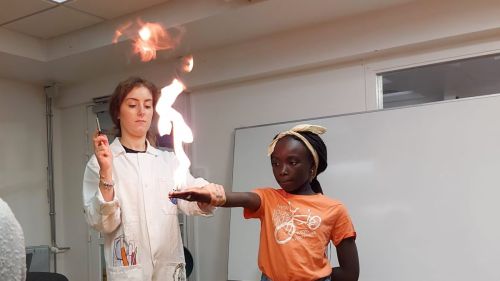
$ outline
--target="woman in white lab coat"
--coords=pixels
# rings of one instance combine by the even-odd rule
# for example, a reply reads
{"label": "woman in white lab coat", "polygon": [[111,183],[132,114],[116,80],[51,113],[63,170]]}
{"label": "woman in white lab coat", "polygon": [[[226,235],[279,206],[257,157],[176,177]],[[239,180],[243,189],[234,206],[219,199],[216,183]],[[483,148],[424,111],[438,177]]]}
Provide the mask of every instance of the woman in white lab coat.
{"label": "woman in white lab coat", "polygon": [[[179,209],[187,215],[211,215],[213,210],[211,206],[180,200],[175,204],[169,200],[168,193],[174,188],[173,173],[179,162],[173,153],[159,150],[152,146],[155,129],[153,120],[158,120],[154,109],[159,97],[159,90],[153,83],[137,77],[132,77],[120,83],[116,88],[110,100],[110,114],[118,132],[115,140],[109,145],[106,135],[95,132],[93,140],[95,153],[89,161],[85,171],[83,185],[83,200],[86,219],[90,226],[103,233],[105,239],[104,248],[107,270],[107,281],[126,280],[148,281],[173,280],[185,280],[185,263],[177,213]],[[193,178],[188,172],[187,177],[187,186],[201,187],[209,183],[202,178]]]}

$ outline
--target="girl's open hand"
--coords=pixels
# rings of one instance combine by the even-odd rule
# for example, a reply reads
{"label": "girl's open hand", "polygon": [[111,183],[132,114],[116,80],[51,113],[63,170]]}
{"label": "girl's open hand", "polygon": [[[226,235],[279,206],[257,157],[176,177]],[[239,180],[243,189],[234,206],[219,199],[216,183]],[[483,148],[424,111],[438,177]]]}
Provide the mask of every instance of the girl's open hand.
{"label": "girl's open hand", "polygon": [[169,193],[169,197],[171,198],[175,198],[182,199],[188,201],[194,201],[204,203],[210,203],[211,201],[211,195],[209,191],[207,189],[203,188],[187,188],[189,189],[185,189],[178,191],[173,191]]}

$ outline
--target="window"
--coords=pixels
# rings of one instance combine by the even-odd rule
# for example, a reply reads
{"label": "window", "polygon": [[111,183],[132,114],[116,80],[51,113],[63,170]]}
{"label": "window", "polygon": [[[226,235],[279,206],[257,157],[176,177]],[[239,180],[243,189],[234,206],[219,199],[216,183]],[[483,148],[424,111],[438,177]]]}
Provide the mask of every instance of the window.
{"label": "window", "polygon": [[387,108],[404,106],[477,96],[495,94],[500,93],[500,55],[485,56],[430,65],[377,74],[382,81],[382,90],[383,108]]}

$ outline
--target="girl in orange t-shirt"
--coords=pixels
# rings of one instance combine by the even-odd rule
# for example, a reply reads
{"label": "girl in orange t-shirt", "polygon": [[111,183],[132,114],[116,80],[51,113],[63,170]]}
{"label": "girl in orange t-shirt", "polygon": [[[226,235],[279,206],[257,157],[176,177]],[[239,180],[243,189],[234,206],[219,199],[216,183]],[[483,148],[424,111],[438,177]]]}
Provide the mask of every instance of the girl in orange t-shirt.
{"label": "girl in orange t-shirt", "polygon": [[[311,281],[315,280],[328,281],[357,281],[359,274],[359,262],[355,241],[356,233],[346,208],[341,202],[324,196],[317,175],[327,168],[327,148],[319,135],[326,131],[325,127],[304,124],[296,126],[290,130],[278,134],[268,148],[274,176],[281,189],[266,188],[257,189],[251,192],[226,192],[221,185],[211,184],[203,188],[193,188],[171,193],[169,197],[208,203],[216,206],[229,207],[244,207],[244,218],[259,218],[261,223],[258,265],[262,273],[261,281]],[[332,268],[326,255],[326,248],[331,240],[336,247],[340,267]]]}

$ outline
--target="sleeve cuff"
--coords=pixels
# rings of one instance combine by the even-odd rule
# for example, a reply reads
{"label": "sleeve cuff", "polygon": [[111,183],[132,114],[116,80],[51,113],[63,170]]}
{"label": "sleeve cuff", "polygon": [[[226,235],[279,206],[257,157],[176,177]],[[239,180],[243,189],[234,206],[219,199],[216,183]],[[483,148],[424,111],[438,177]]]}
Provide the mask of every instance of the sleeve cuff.
{"label": "sleeve cuff", "polygon": [[342,241],[343,240],[348,238],[352,238],[356,239],[357,233],[353,231],[354,232],[350,232],[346,233],[343,235],[335,238],[334,245],[334,246],[338,246]]}
{"label": "sleeve cuff", "polygon": [[200,215],[205,216],[213,216],[213,214],[217,208],[217,207],[211,205],[206,203],[196,203],[197,206],[200,211]]}
{"label": "sleeve cuff", "polygon": [[113,213],[118,209],[119,205],[118,199],[116,197],[116,193],[115,193],[112,201],[106,202],[103,197],[101,192],[99,188],[96,193],[97,205],[98,207],[99,205],[99,210],[98,210],[100,214],[105,216]]}

